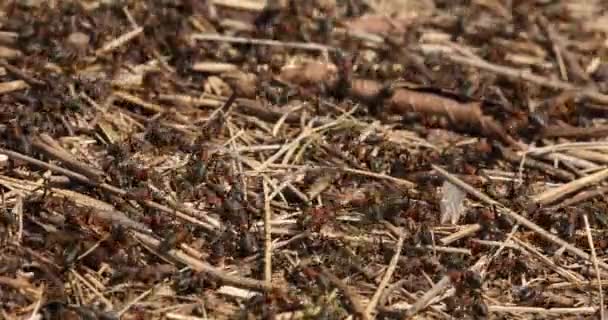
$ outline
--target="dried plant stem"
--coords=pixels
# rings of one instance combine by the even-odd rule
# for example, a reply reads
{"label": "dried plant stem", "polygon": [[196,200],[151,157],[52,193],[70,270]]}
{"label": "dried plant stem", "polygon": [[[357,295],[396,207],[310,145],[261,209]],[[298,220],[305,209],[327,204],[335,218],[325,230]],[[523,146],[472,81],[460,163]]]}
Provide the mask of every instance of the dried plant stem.
{"label": "dried plant stem", "polygon": [[[573,254],[583,259],[590,260],[591,256],[582,250],[556,236],[545,230],[537,224],[518,214],[482,193],[476,190],[455,176],[449,173],[443,169],[435,165],[431,165],[435,170],[446,179],[455,185],[460,187],[474,196],[490,205],[493,205],[502,212],[518,223],[530,229],[549,241],[563,247]],[[598,261],[598,263],[603,269],[608,270],[608,264]]]}
{"label": "dried plant stem", "polygon": [[266,1],[242,0],[212,0],[214,5],[226,7],[234,9],[254,11],[261,11],[264,9]]}
{"label": "dried plant stem", "polygon": [[264,193],[264,234],[265,238],[264,261],[264,274],[267,285],[271,286],[272,276],[272,261],[271,263],[272,255],[272,232],[271,228],[272,212],[270,205],[270,199],[268,194],[269,192],[268,184],[265,180],[263,183]]}
{"label": "dried plant stem", "polygon": [[209,61],[202,61],[200,62],[196,62],[192,67],[193,70],[198,72],[213,73],[221,73],[238,70],[238,66],[234,64]]}
{"label": "dried plant stem", "polygon": [[592,314],[596,312],[596,308],[591,307],[571,308],[549,308],[549,309],[537,307],[506,306],[491,305],[487,307],[489,311],[495,313],[532,313],[542,315],[550,316],[554,316],[570,314]]}
{"label": "dried plant stem", "polygon": [[398,239],[397,244],[395,248],[395,253],[392,258],[382,279],[377,289],[371,299],[365,310],[365,312],[369,318],[372,318],[371,312],[372,313],[376,307],[384,289],[386,288],[390,281],[395,270],[400,257],[404,242],[405,236],[404,232],[400,230]]}
{"label": "dried plant stem", "polygon": [[23,235],[23,197],[19,196],[18,196],[14,208],[13,206],[13,211],[16,216],[17,216],[18,222],[18,228],[15,241],[17,243],[21,243]]}
{"label": "dried plant stem", "polygon": [[477,224],[473,224],[473,225],[466,226],[466,227],[454,233],[439,240],[442,244],[447,245],[451,243],[459,240],[466,237],[474,234],[480,230],[481,230],[481,225]]}
{"label": "dried plant stem", "polygon": [[194,40],[205,41],[212,41],[232,43],[248,44],[255,45],[276,46],[288,48],[317,51],[337,51],[338,49],[328,46],[314,43],[294,42],[286,42],[274,40],[239,37],[227,36],[216,34],[200,34],[194,34],[190,37]]}
{"label": "dried plant stem", "polygon": [[138,27],[133,30],[128,32],[113,40],[107,43],[101,48],[96,51],[96,55],[100,55],[108,53],[120,47],[133,39],[138,36],[143,32],[144,28],[142,27]]}
{"label": "dried plant stem", "polygon": [[605,169],[595,173],[567,183],[555,188],[547,190],[533,197],[533,200],[541,204],[549,204],[571,193],[608,178],[608,169]]}
{"label": "dried plant stem", "polygon": [[598,265],[598,261],[591,231],[587,215],[585,213],[583,216],[587,237],[589,244],[591,250],[592,260],[597,277],[598,284],[598,288],[600,303],[600,316],[601,320],[605,320],[604,300],[603,295],[603,291],[601,281],[601,275],[600,270]]}

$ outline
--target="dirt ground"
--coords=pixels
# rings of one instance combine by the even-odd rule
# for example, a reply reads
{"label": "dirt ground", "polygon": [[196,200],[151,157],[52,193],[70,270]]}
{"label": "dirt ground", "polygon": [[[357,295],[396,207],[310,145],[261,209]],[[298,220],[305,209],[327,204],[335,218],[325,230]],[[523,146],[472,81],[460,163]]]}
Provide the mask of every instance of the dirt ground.
{"label": "dirt ground", "polygon": [[72,0],[0,0],[0,319],[601,319],[605,319],[603,287],[608,286],[608,140],[608,2],[600,0],[267,0]]}

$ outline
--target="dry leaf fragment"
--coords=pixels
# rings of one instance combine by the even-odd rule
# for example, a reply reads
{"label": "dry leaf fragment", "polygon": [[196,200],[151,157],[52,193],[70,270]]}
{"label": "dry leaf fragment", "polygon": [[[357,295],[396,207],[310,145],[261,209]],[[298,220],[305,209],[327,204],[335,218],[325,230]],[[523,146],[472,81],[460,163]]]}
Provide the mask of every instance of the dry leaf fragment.
{"label": "dry leaf fragment", "polygon": [[440,209],[441,215],[440,220],[441,224],[445,224],[449,223],[453,225],[457,223],[465,209],[464,204],[464,200],[466,197],[466,193],[456,186],[446,180],[443,185],[441,190],[442,198],[440,202]]}

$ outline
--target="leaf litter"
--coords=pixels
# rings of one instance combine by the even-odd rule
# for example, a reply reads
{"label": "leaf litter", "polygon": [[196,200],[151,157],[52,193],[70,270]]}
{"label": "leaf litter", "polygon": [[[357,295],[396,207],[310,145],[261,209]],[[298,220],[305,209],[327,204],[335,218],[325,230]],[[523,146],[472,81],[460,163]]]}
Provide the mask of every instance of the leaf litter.
{"label": "leaf litter", "polygon": [[33,1],[13,0],[0,3],[0,313],[2,319],[553,319],[605,319],[606,252],[608,248],[606,122],[608,99],[606,5],[603,1],[281,0],[148,1],[110,0]]}

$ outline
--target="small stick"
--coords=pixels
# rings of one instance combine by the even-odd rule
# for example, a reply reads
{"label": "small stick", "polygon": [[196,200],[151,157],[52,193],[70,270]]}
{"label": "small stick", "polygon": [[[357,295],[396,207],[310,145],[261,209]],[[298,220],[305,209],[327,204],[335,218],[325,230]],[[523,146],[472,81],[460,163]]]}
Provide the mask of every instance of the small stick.
{"label": "small stick", "polygon": [[69,152],[64,149],[58,142],[48,135],[43,133],[31,140],[32,146],[43,152],[43,153],[49,157],[60,161],[69,168],[86,176],[98,182],[104,175],[103,171],[92,167],[78,160]]}
{"label": "small stick", "polygon": [[212,3],[217,6],[221,6],[229,8],[236,9],[252,11],[260,11],[264,10],[265,6],[266,6],[265,1],[239,0],[213,0]]}
{"label": "small stick", "polygon": [[2,82],[0,84],[0,95],[16,91],[21,90],[27,89],[29,86],[25,81],[21,80],[14,80],[16,81],[12,81]]}
{"label": "small stick", "polygon": [[588,190],[582,191],[574,196],[564,200],[552,208],[556,210],[558,209],[567,207],[590,199],[596,197],[600,196],[608,192],[608,186],[602,186],[604,187],[599,187],[595,189]]}
{"label": "small stick", "polygon": [[178,103],[194,107],[214,107],[212,108],[221,107],[224,103],[221,101],[216,99],[206,98],[200,98],[186,95],[176,94],[158,94],[158,99],[162,101],[167,101],[171,102]]}
{"label": "small stick", "polygon": [[138,28],[126,33],[111,41],[107,43],[101,48],[96,51],[96,55],[100,55],[111,52],[116,49],[128,42],[132,40],[143,32],[144,28],[139,26]]}
{"label": "small stick", "polygon": [[608,169],[605,169],[595,173],[570,182],[562,185],[558,187],[547,190],[533,197],[533,201],[537,202],[541,204],[549,204],[561,198],[566,195],[579,190],[592,184],[597,183],[607,178],[608,178]]}
{"label": "small stick", "polygon": [[572,155],[568,155],[561,153],[553,152],[555,153],[551,153],[541,156],[544,158],[551,161],[556,162],[560,162],[568,165],[572,167],[579,168],[585,170],[593,170],[601,167],[599,165],[590,161],[582,159]]}
{"label": "small stick", "polygon": [[265,240],[264,263],[264,272],[266,283],[270,286],[272,282],[272,264],[271,260],[272,256],[272,232],[271,227],[272,213],[270,205],[270,200],[269,195],[268,184],[265,179],[263,183],[264,195],[264,230]]}
{"label": "small stick", "polygon": [[125,101],[132,103],[150,111],[158,113],[165,111],[165,109],[159,105],[147,102],[142,99],[138,97],[122,91],[117,91],[113,93],[114,96],[120,98]]}
{"label": "small stick", "polygon": [[447,245],[451,243],[459,240],[466,237],[474,234],[480,230],[481,230],[481,225],[479,224],[474,224],[466,227],[439,240],[442,244]]}
{"label": "small stick", "polygon": [[566,151],[567,154],[577,157],[580,159],[582,159],[590,161],[594,161],[598,163],[604,164],[608,164],[608,155],[604,153],[599,152],[590,150],[572,150],[570,151]]}
{"label": "small stick", "polygon": [[18,196],[15,204],[13,208],[13,213],[17,216],[18,222],[18,228],[16,238],[16,243],[21,243],[22,239],[23,231],[23,197],[19,196]]}
{"label": "small stick", "polygon": [[385,289],[390,281],[395,270],[400,257],[403,245],[405,239],[405,235],[403,231],[399,230],[399,238],[395,249],[395,253],[392,258],[382,279],[377,289],[371,299],[365,310],[365,312],[369,318],[372,318],[371,314],[376,307],[384,289]]}
{"label": "small stick", "polygon": [[531,313],[547,315],[552,315],[554,316],[568,314],[592,314],[596,312],[596,308],[591,307],[571,308],[550,308],[532,307],[510,306],[503,306],[493,305],[488,307],[489,312],[498,313]]}
{"label": "small stick", "polygon": [[274,40],[251,38],[227,36],[216,34],[212,34],[198,33],[191,36],[192,40],[211,41],[246,44],[255,45],[276,46],[288,48],[317,51],[338,51],[337,48],[315,43],[293,42],[285,42]]}
{"label": "small stick", "polygon": [[214,73],[221,73],[238,70],[238,66],[234,64],[229,63],[225,63],[210,61],[204,62],[197,62],[192,66],[192,70],[199,72]]}
{"label": "small stick", "polygon": [[341,280],[332,273],[325,267],[321,266],[321,275],[324,277],[343,293],[343,294],[349,301],[351,308],[353,309],[352,312],[364,320],[368,320],[370,319],[364,309],[360,300],[354,292]]}
{"label": "small stick", "polygon": [[543,263],[560,275],[568,280],[573,283],[581,283],[582,279],[579,279],[573,274],[563,268],[558,266],[553,260],[544,255],[531,245],[521,240],[516,237],[512,237],[511,240],[515,243],[520,246],[520,250],[529,254],[535,256]]}
{"label": "small stick", "polygon": [[592,258],[597,277],[600,303],[600,319],[605,320],[604,300],[603,295],[603,291],[601,281],[601,277],[600,270],[598,265],[598,261],[595,248],[588,219],[587,214],[584,214],[583,217],[588,240],[591,251]]}
{"label": "small stick", "polygon": [[[573,254],[586,260],[590,260],[591,256],[582,250],[545,230],[537,224],[518,214],[470,186],[455,176],[449,173],[443,169],[435,165],[431,165],[435,170],[446,179],[455,185],[460,187],[474,196],[490,205],[494,205],[498,209],[499,209],[505,214],[518,223],[530,229],[549,241],[554,243],[564,248]],[[598,263],[603,269],[608,270],[608,264],[603,262],[598,261]]]}

